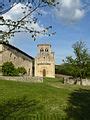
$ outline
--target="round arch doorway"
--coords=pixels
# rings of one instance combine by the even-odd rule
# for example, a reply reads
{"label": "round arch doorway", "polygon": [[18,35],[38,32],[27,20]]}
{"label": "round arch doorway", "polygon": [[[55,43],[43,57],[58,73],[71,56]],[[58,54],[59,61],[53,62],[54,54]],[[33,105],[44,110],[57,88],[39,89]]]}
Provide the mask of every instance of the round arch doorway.
{"label": "round arch doorway", "polygon": [[43,69],[43,77],[46,77],[46,69]]}

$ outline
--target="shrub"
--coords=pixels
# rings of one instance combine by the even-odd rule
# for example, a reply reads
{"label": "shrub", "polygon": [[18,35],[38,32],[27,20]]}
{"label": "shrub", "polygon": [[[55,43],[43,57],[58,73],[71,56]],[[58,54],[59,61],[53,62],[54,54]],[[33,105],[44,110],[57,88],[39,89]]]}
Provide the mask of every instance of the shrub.
{"label": "shrub", "polygon": [[25,68],[23,67],[18,67],[17,70],[18,71],[20,75],[25,75],[27,73]]}
{"label": "shrub", "polygon": [[11,62],[7,62],[3,63],[2,67],[2,71],[3,75],[8,76],[14,76],[15,74],[16,69],[15,68],[13,63]]}
{"label": "shrub", "polygon": [[3,62],[2,68],[2,72],[4,76],[17,76],[26,74],[26,69],[23,67],[21,67],[15,68],[14,64],[11,62],[5,62],[4,64]]}

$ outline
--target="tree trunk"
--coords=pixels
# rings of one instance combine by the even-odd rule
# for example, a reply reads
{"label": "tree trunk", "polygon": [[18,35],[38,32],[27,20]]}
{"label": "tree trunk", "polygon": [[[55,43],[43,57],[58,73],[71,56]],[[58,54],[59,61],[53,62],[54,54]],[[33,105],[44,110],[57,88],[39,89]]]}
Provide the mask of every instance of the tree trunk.
{"label": "tree trunk", "polygon": [[82,78],[80,78],[80,85],[82,85]]}
{"label": "tree trunk", "polygon": [[77,83],[77,77],[74,82],[75,86]]}

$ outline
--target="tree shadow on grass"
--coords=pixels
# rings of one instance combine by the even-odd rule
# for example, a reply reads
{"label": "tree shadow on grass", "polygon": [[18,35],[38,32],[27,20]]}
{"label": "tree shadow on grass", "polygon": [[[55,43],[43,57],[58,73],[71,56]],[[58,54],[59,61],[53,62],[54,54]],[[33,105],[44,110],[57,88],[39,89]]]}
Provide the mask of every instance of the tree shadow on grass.
{"label": "tree shadow on grass", "polygon": [[78,90],[77,90],[70,94],[70,96],[68,102],[68,106],[66,110],[65,111],[67,114],[67,120],[90,120],[90,90],[80,89]]}
{"label": "tree shadow on grass", "polygon": [[34,99],[32,100],[28,100],[27,97],[23,96],[25,97],[13,99],[6,100],[8,101],[3,102],[3,104],[0,104],[0,120],[12,120],[13,119],[18,120],[19,119],[20,120],[25,118],[29,119],[27,117],[32,114],[34,114],[38,112],[41,112],[43,109],[43,105],[38,101]]}

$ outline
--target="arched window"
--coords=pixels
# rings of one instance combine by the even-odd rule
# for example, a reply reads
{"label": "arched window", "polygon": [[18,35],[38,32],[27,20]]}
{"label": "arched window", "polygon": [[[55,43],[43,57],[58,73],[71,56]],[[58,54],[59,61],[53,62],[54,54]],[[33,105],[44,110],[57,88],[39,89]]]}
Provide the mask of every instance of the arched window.
{"label": "arched window", "polygon": [[10,58],[12,55],[12,53],[10,53]]}
{"label": "arched window", "polygon": [[40,52],[43,52],[44,51],[42,47],[40,50]]}
{"label": "arched window", "polygon": [[45,52],[48,52],[48,49],[46,47]]}

